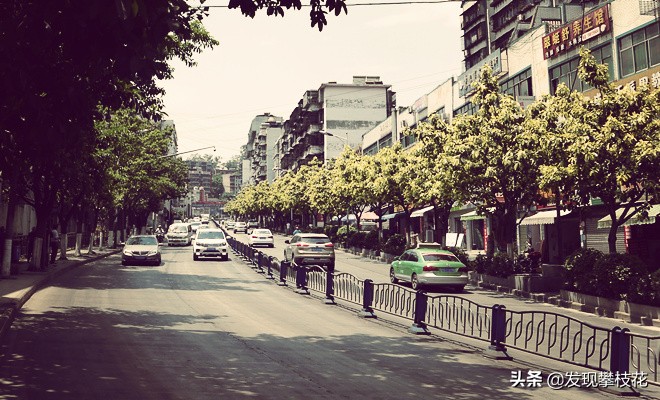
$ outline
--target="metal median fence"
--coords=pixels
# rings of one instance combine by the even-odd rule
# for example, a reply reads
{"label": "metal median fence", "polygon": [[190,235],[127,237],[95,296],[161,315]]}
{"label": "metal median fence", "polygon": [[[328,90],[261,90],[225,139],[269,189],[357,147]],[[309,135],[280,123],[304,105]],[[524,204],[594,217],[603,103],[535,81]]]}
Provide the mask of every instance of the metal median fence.
{"label": "metal median fence", "polygon": [[628,329],[615,328],[609,329],[588,324],[571,317],[551,312],[507,310],[503,305],[481,305],[463,297],[450,295],[432,295],[395,284],[383,283],[375,284],[369,279],[361,280],[347,273],[335,273],[316,266],[298,266],[265,254],[233,238],[228,238],[232,251],[259,272],[263,273],[283,286],[295,286],[297,293],[309,294],[309,290],[323,294],[327,304],[333,304],[336,298],[360,306],[359,315],[367,318],[376,316],[377,311],[413,321],[409,332],[427,335],[429,327],[487,342],[486,355],[496,358],[510,358],[507,352],[509,348],[587,368],[612,374],[617,377],[643,373],[649,384],[660,386],[658,375],[660,336],[648,336],[630,333]]}

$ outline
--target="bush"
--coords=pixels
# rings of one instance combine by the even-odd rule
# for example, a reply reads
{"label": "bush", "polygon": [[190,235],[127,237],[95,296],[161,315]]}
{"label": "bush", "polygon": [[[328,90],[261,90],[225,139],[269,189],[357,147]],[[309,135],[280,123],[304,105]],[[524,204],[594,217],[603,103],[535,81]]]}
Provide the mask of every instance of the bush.
{"label": "bush", "polygon": [[379,234],[377,230],[372,230],[367,233],[363,244],[365,249],[380,251],[382,246],[379,238]]}
{"label": "bush", "polygon": [[498,253],[493,256],[489,265],[486,270],[486,274],[499,277],[505,278],[517,272],[515,266],[514,259],[509,256],[505,253]]}
{"label": "bush", "polygon": [[364,232],[359,232],[355,231],[357,232],[351,232],[347,242],[348,247],[363,248],[367,234]]}
{"label": "bush", "polygon": [[660,270],[658,270],[649,275],[640,277],[631,283],[626,297],[627,301],[638,304],[643,304],[660,307]]}
{"label": "bush", "polygon": [[462,263],[468,267],[471,267],[471,263],[468,255],[464,249],[459,247],[446,247],[445,245],[444,249],[452,252]]}
{"label": "bush", "polygon": [[594,272],[594,268],[596,264],[605,254],[597,250],[587,248],[578,250],[569,256],[565,261],[564,266],[566,270],[566,281],[564,286],[568,290],[572,290],[587,294],[595,294],[596,280]]}
{"label": "bush", "polygon": [[324,232],[330,239],[333,243],[337,243],[338,241],[338,237],[337,232],[339,227],[337,226],[329,225],[324,227]]}
{"label": "bush", "polygon": [[478,273],[482,274],[486,273],[487,268],[488,270],[488,266],[490,263],[490,258],[483,254],[478,254],[474,261],[470,261],[470,267],[475,271]]}
{"label": "bush", "polygon": [[309,233],[316,233],[320,234],[325,233],[323,227],[313,226],[308,229]]}
{"label": "bush", "polygon": [[596,295],[616,299],[621,299],[625,300],[630,292],[632,287],[643,278],[648,278],[649,274],[645,264],[637,257],[626,254],[608,254],[598,259],[594,267],[595,285],[593,288]]}
{"label": "bush", "polygon": [[390,236],[387,241],[383,247],[383,252],[391,255],[398,256],[402,254],[405,250],[406,244],[406,239],[405,235],[399,234],[395,234]]}
{"label": "bush", "polygon": [[350,225],[350,229],[348,235],[347,234],[347,228],[344,224],[343,226],[339,227],[337,231],[337,242],[343,243],[347,243],[347,238],[351,236],[353,233],[358,232],[356,228]]}

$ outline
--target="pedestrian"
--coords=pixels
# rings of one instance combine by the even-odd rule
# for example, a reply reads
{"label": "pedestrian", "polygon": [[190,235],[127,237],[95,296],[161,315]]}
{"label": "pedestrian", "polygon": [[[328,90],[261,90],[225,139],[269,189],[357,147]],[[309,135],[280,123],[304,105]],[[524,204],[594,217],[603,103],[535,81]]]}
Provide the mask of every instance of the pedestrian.
{"label": "pedestrian", "polygon": [[57,229],[57,225],[53,225],[52,232],[51,230],[50,245],[51,250],[50,259],[50,263],[53,264],[56,262],[56,258],[58,250],[59,250],[60,242],[60,237],[59,233]]}
{"label": "pedestrian", "polygon": [[295,235],[301,233],[301,231],[299,227],[300,226],[296,226],[294,232],[293,230],[293,235]]}
{"label": "pedestrian", "polygon": [[36,227],[33,227],[29,233],[28,236],[27,260],[29,264],[30,263],[32,262],[34,246],[35,241],[36,237]]}

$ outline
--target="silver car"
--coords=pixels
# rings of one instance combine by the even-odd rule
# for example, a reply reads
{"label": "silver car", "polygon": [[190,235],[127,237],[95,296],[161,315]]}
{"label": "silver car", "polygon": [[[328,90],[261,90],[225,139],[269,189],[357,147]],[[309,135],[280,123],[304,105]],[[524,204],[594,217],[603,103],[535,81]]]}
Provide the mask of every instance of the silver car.
{"label": "silver car", "polygon": [[284,259],[299,265],[317,265],[327,267],[327,269],[333,271],[335,267],[335,255],[334,246],[327,235],[323,234],[307,233],[298,233],[293,236],[291,240],[285,240],[286,246],[284,250]]}
{"label": "silver car", "polygon": [[128,238],[125,243],[122,254],[122,265],[135,264],[146,264],[161,265],[161,254],[158,241],[155,235],[136,235]]}
{"label": "silver car", "polygon": [[186,223],[178,223],[170,225],[170,226],[166,235],[168,246],[179,245],[184,245],[186,246],[191,244],[193,232],[190,224]]}

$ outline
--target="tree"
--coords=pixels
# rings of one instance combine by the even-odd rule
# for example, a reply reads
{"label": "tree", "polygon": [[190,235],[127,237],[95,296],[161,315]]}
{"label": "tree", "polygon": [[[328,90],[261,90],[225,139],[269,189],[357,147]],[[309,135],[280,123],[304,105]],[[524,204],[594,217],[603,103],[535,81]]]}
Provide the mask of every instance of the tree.
{"label": "tree", "polygon": [[[194,65],[193,54],[217,44],[204,29],[199,20],[205,16],[205,9],[192,8],[183,0],[98,1],[92,2],[44,2],[9,0],[0,4],[0,48],[12,57],[0,58],[0,85],[3,91],[0,102],[0,173],[3,177],[3,190],[8,190],[9,208],[7,215],[8,238],[13,235],[13,209],[19,198],[29,194],[35,206],[39,229],[45,234],[51,213],[68,172],[80,168],[80,154],[91,153],[90,148],[95,142],[94,122],[107,116],[98,113],[98,105],[103,104],[112,109],[128,107],[145,116],[160,117],[163,91],[157,84],[157,80],[171,78],[172,70],[168,63],[174,57],[182,59],[187,65]],[[90,36],[93,29],[94,40],[79,40]]]}
{"label": "tree", "polygon": [[411,239],[411,219],[412,207],[415,205],[414,190],[413,186],[416,178],[415,174],[419,172],[413,167],[418,161],[413,153],[403,149],[401,145],[398,143],[393,146],[382,149],[376,154],[374,162],[377,173],[374,183],[374,187],[377,197],[381,197],[398,206],[402,209],[406,216],[406,232],[409,242]]}
{"label": "tree", "polygon": [[448,222],[451,209],[459,196],[457,192],[461,182],[457,179],[457,175],[445,156],[445,143],[450,130],[449,126],[441,116],[434,114],[426,121],[422,122],[408,132],[419,139],[419,144],[416,148],[416,152],[420,161],[413,166],[418,170],[413,186],[413,197],[423,204],[429,204],[433,205],[435,234],[436,240],[445,244],[446,234],[449,230]]}
{"label": "tree", "polygon": [[638,213],[645,213],[652,201],[657,201],[659,192],[660,170],[660,89],[652,89],[649,85],[633,88],[628,86],[618,91],[608,80],[607,66],[598,64],[588,50],[583,48],[580,52],[579,77],[597,89],[600,95],[588,99],[580,94],[569,94],[565,88],[560,90],[554,104],[570,101],[570,113],[581,116],[577,122],[569,119],[561,122],[573,131],[574,135],[566,143],[562,143],[571,162],[568,169],[545,168],[544,176],[555,174],[556,179],[571,183],[576,194],[573,200],[586,206],[593,197],[602,201],[611,219],[611,226],[608,238],[609,253],[616,253],[616,230]]}
{"label": "tree", "polygon": [[[451,124],[444,147],[447,158],[446,165],[454,171],[456,181],[460,183],[458,195],[461,201],[477,204],[479,212],[491,215],[494,235],[489,235],[495,242],[500,251],[507,251],[512,255],[519,207],[530,206],[535,198],[538,191],[537,138],[524,127],[526,116],[520,105],[511,96],[500,94],[497,80],[492,74],[490,68],[486,66],[481,71],[480,78],[475,84],[475,93],[471,100],[478,106],[477,114],[458,116]],[[491,254],[494,250],[494,245],[488,248]]]}
{"label": "tree", "polygon": [[[300,10],[303,4],[298,0],[278,0],[267,2],[256,0],[230,0],[229,5],[229,9],[234,9],[239,8],[243,14],[252,18],[256,15],[257,10],[261,10],[265,8],[268,16],[284,16],[284,9],[288,10],[292,8]],[[327,23],[326,14],[331,11],[336,16],[340,15],[342,11],[347,14],[348,12],[346,4],[343,0],[328,0],[324,1],[318,0],[310,0],[310,18],[312,27],[317,26],[320,32]]]}

